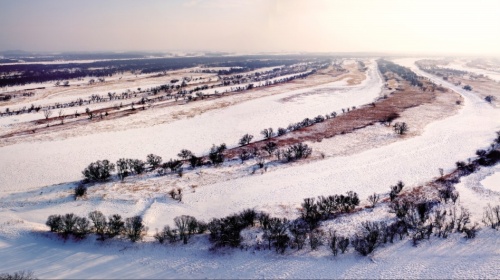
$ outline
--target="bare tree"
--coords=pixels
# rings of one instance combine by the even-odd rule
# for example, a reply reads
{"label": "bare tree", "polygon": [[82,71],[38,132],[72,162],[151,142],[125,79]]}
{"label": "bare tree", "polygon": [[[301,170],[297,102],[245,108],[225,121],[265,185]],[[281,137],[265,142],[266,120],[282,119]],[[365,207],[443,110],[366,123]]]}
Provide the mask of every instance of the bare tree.
{"label": "bare tree", "polygon": [[372,208],[374,208],[377,203],[379,202],[380,198],[380,196],[375,193],[374,192],[372,196],[371,194],[368,198],[369,203],[370,202]]}
{"label": "bare tree", "polygon": [[262,148],[264,150],[271,156],[278,148],[277,144],[274,142],[270,141],[266,143]]}
{"label": "bare tree", "polygon": [[247,134],[246,134],[239,140],[239,144],[242,146],[248,145],[253,138],[253,135]]}
{"label": "bare tree", "polygon": [[52,115],[52,111],[47,108],[45,109],[43,109],[42,112],[46,120],[48,120],[48,118]]}
{"label": "bare tree", "polygon": [[181,158],[185,160],[193,156],[193,153],[190,151],[186,149],[182,149],[179,154],[177,155]]}
{"label": "bare tree", "polygon": [[395,124],[394,125],[394,130],[396,134],[402,135],[406,133],[409,129],[408,125],[404,122],[399,123],[399,122]]}
{"label": "bare tree", "polygon": [[186,215],[182,215],[174,218],[174,221],[178,229],[180,239],[184,241],[182,242],[186,245],[192,234],[194,234],[197,228],[197,221],[194,217]]}
{"label": "bare tree", "polygon": [[60,109],[58,112],[58,116],[61,122],[62,125],[64,122],[64,113],[63,109]]}
{"label": "bare tree", "polygon": [[265,139],[269,139],[273,137],[275,135],[273,129],[271,128],[267,128],[269,129],[265,129],[261,131],[261,133],[264,137]]}

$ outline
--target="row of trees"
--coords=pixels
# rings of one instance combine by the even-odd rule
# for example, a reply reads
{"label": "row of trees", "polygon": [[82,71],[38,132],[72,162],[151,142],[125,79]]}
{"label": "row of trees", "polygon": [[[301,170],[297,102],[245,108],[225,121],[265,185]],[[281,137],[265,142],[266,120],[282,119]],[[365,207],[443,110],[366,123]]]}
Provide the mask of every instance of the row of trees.
{"label": "row of trees", "polygon": [[[212,146],[209,153],[206,157],[199,157],[195,155],[190,151],[185,149],[181,150],[178,155],[180,159],[171,159],[167,162],[163,162],[162,157],[152,154],[148,155],[146,161],[138,159],[130,159],[122,158],[117,161],[115,165],[108,160],[99,160],[88,165],[82,172],[86,182],[102,182],[108,180],[116,169],[118,177],[123,181],[128,176],[134,174],[138,175],[143,173],[148,170],[151,171],[157,170],[158,175],[162,176],[175,173],[182,177],[184,171],[183,166],[187,161],[192,169],[200,166],[209,165],[220,166],[226,159],[225,152],[227,149],[226,143]],[[276,154],[279,159],[283,159],[288,162],[306,158],[312,153],[312,149],[306,144],[300,143],[294,144],[280,150],[275,142],[268,142],[261,148],[270,155]],[[258,149],[250,153],[244,149],[239,156],[242,161],[258,155]],[[263,167],[263,161],[259,164]]]}
{"label": "row of trees", "polygon": [[392,72],[396,74],[403,79],[408,81],[413,86],[417,86],[421,88],[423,87],[423,83],[421,81],[421,77],[417,75],[414,72],[407,68],[386,60],[382,59],[378,60],[377,61],[378,67],[381,73],[384,74],[388,72]]}
{"label": "row of trees", "polygon": [[[150,96],[154,96],[163,91],[167,95],[151,99],[147,99],[143,98],[140,103],[145,104],[145,102],[151,103],[162,100],[175,98],[176,100],[181,97],[185,99],[192,100],[197,99],[190,95],[201,90],[208,89],[207,85],[188,90],[181,90],[187,86],[188,77],[184,77],[182,83],[176,84],[179,80],[172,80],[170,84],[165,84],[145,90],[138,89],[133,92],[129,90],[118,95],[114,92],[108,92],[107,95],[101,95],[93,94],[86,99],[79,98],[73,101],[62,103],[57,103],[53,105],[41,106],[35,107],[37,113],[41,108],[49,110],[87,105],[93,103],[99,103],[117,100],[136,98],[138,93],[144,93]],[[301,69],[288,69],[279,72],[272,71],[267,75],[258,75],[252,74],[252,81],[260,81],[264,79],[269,79],[265,86],[274,84],[287,82],[299,78],[305,78],[313,72],[299,74]],[[31,108],[24,107],[16,110],[10,110],[0,113],[0,116],[17,115],[32,112]],[[236,84],[240,84],[240,79],[236,76],[234,77],[224,77],[224,81],[219,84],[210,86],[210,88],[227,86],[227,82]],[[238,87],[230,91],[236,91],[247,90],[253,88],[253,83],[251,87]],[[324,64],[315,64],[311,66],[314,70],[325,66]],[[270,79],[293,74],[297,75],[271,81]],[[201,93],[199,96],[204,97],[205,95]],[[173,92],[177,89],[177,93]]]}
{"label": "row of trees", "polygon": [[[211,66],[228,65],[227,57],[210,57],[186,57],[160,58],[124,60],[110,60],[87,63],[57,64],[24,64],[0,65],[0,75],[2,75],[2,79],[0,79],[0,87],[52,81],[67,80],[86,77],[106,77],[125,72],[145,73],[153,73],[192,67],[198,66],[202,64]],[[250,69],[265,67],[272,67],[282,65],[290,65],[309,60],[309,58],[294,56],[287,57],[283,56],[279,57],[267,56],[264,55],[260,56],[237,56],[231,58],[232,67],[244,67]]]}
{"label": "row of trees", "polygon": [[[346,252],[350,246],[356,251],[365,256],[371,253],[381,245],[394,242],[396,236],[401,240],[409,236],[415,246],[421,241],[431,237],[446,238],[453,233],[462,233],[467,238],[474,238],[479,229],[478,224],[471,224],[470,213],[467,209],[443,202],[407,196],[391,198],[389,205],[390,211],[395,217],[386,221],[362,222],[357,233],[350,237],[338,235],[333,229],[327,234],[319,228],[319,221],[335,218],[339,214],[352,212],[360,202],[356,193],[350,191],[345,195],[320,196],[317,201],[313,198],[304,199],[300,212],[300,217],[294,220],[272,217],[268,214],[249,209],[221,218],[213,218],[208,224],[191,216],[183,215],[174,218],[175,227],[165,226],[161,231],[157,231],[154,237],[160,244],[180,242],[186,245],[193,235],[209,232],[209,239],[215,248],[224,247],[241,247],[243,242],[242,231],[250,227],[256,228],[264,243],[258,243],[255,249],[260,249],[261,245],[270,250],[274,248],[278,253],[284,253],[287,248],[301,250],[307,243],[313,251],[325,243],[335,255]],[[66,239],[70,236],[80,239],[85,237],[90,233],[96,234],[101,241],[118,236],[122,236],[134,242],[141,240],[148,230],[139,216],[128,218],[123,221],[120,215],[112,215],[107,219],[100,211],[94,211],[88,214],[89,219],[72,214],[60,215],[50,215],[46,223],[51,231],[59,234]],[[485,210],[483,222],[494,229],[500,227],[500,206],[487,206]],[[400,182],[391,188],[391,192],[402,189],[404,184]]]}
{"label": "row of trees", "polygon": [[[435,181],[439,200],[417,197],[409,193],[401,195],[405,185],[401,181],[390,187],[389,196],[390,200],[389,207],[395,216],[393,220],[385,222],[371,222],[363,223],[360,230],[356,235],[349,237],[337,236],[336,232],[330,232],[329,245],[335,255],[338,250],[344,253],[350,243],[356,251],[364,255],[369,254],[383,243],[393,242],[395,235],[401,238],[410,237],[415,245],[431,236],[446,238],[452,233],[462,233],[467,238],[474,238],[480,225],[471,223],[470,212],[462,207],[456,208],[458,194],[454,187],[461,176],[465,176],[475,171],[481,166],[491,166],[500,161],[500,130],[489,149],[476,151],[477,159],[467,162],[457,162],[455,171],[446,177],[441,171],[441,177]],[[219,219],[212,219],[208,224],[200,223],[193,217],[183,216],[175,220],[177,229],[166,228],[155,236],[160,242],[161,236],[173,242],[181,239],[185,244],[194,233],[210,232],[210,239],[216,247],[226,246],[235,247],[242,245],[241,230],[258,225],[263,233],[263,237],[268,243],[268,248],[275,247],[276,251],[283,252],[289,247],[301,249],[307,239],[313,250],[324,242],[324,233],[317,229],[321,220],[331,219],[342,213],[352,212],[360,202],[356,193],[349,191],[346,195],[320,196],[317,201],[313,198],[304,199],[298,219],[292,221],[271,217],[265,213],[258,213],[251,209]],[[73,216],[65,217],[57,216],[50,216],[47,225],[57,225],[50,230],[67,235],[72,234],[80,238],[87,228],[85,219]],[[500,228],[500,206],[487,206],[483,218],[483,223],[493,228]],[[380,195],[374,194],[367,199],[373,208],[380,199]],[[153,155],[148,157],[149,164],[158,166],[162,160]],[[182,150],[178,155],[184,159],[193,155],[187,150]],[[215,146],[211,149],[214,153],[225,150],[225,145]]]}
{"label": "row of trees", "polygon": [[78,239],[86,238],[88,234],[92,233],[97,235],[99,240],[103,241],[120,235],[130,239],[133,243],[140,240],[147,234],[147,228],[143,223],[142,218],[139,216],[130,217],[123,220],[121,216],[117,214],[111,215],[107,218],[101,211],[93,211],[88,214],[88,218],[78,216],[72,213],[61,215],[50,215],[45,223],[50,229],[50,231],[60,234],[65,240],[71,236]]}

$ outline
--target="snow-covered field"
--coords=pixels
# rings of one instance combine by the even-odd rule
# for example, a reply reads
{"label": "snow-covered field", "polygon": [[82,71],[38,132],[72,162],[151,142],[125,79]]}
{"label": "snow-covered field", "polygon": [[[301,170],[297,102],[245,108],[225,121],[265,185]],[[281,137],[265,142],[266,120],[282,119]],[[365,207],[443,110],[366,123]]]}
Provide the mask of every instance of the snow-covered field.
{"label": "snow-covered field", "polygon": [[[241,250],[237,249],[212,252],[206,237],[196,237],[187,245],[160,245],[152,242],[133,244],[126,241],[112,240],[101,244],[91,238],[80,242],[69,241],[65,242],[46,232],[45,221],[50,214],[74,213],[82,216],[96,209],[107,215],[117,213],[127,217],[140,214],[149,228],[148,242],[155,229],[171,223],[174,217],[185,214],[207,221],[213,217],[220,217],[249,208],[266,211],[277,216],[295,217],[302,198],[356,191],[363,202],[373,192],[384,194],[400,179],[410,188],[428,182],[437,177],[439,167],[451,172],[456,162],[472,157],[477,149],[488,147],[500,125],[500,112],[473,93],[454,86],[419,70],[414,64],[415,59],[397,59],[396,63],[409,67],[415,72],[459,93],[463,98],[463,107],[454,115],[435,121],[423,128],[421,133],[389,144],[352,152],[344,156],[332,156],[284,166],[270,166],[267,172],[251,175],[247,171],[232,177],[233,170],[244,170],[246,165],[234,162],[221,167],[186,174],[180,183],[170,185],[162,177],[146,180],[140,184],[154,186],[158,191],[142,192],[134,189],[134,181],[110,183],[90,189],[89,199],[75,201],[72,197],[72,182],[81,179],[81,171],[89,163],[98,159],[143,158],[150,153],[155,153],[167,160],[185,147],[198,154],[206,153],[212,144],[226,143],[233,147],[244,133],[249,133],[260,139],[260,130],[269,127],[286,127],[290,122],[372,102],[380,94],[383,83],[374,63],[370,65],[367,78],[359,85],[347,86],[342,81],[250,100],[236,105],[206,112],[195,117],[150,127],[107,132],[55,141],[14,144],[0,148],[0,258],[2,262],[0,273],[26,269],[34,270],[38,277],[47,278],[357,278],[497,278],[500,273],[500,245],[498,231],[483,229],[474,240],[466,240],[457,234],[445,239],[430,239],[413,248],[409,239],[376,250],[369,258],[362,257],[351,249],[347,254],[333,257],[326,245],[316,251],[304,250],[297,252],[289,250],[283,256],[270,251]],[[461,204],[471,210],[473,221],[480,221],[483,207],[488,203],[498,205],[500,201],[499,166],[483,169],[463,179],[457,186]],[[388,212],[382,207],[362,211],[325,226],[347,232],[355,230],[352,225],[368,219],[384,219]],[[179,203],[167,197],[166,192],[174,187],[186,187],[183,202]],[[326,138],[321,144],[326,147],[330,143],[343,144]],[[194,191],[188,191],[189,185],[203,181]]]}
{"label": "snow-covered field", "polygon": [[491,71],[483,69],[472,67],[467,66],[464,61],[459,61],[451,63],[450,63],[445,66],[445,68],[450,68],[463,71],[474,73],[479,75],[481,74],[488,77],[493,80],[499,82],[500,82],[500,74],[499,72]]}
{"label": "snow-covered field", "polygon": [[[322,114],[372,102],[380,93],[382,82],[374,63],[369,73],[369,78],[359,85],[353,87],[339,86],[333,83],[312,88],[288,92],[282,94],[261,98],[218,110],[214,110],[201,115],[167,124],[116,132],[109,132],[55,141],[17,144],[0,148],[3,160],[0,164],[0,169],[5,170],[0,176],[0,185],[6,186],[1,191],[25,189],[81,179],[81,171],[91,162],[102,159],[108,159],[114,162],[123,157],[144,159],[148,153],[155,153],[166,159],[175,157],[180,150],[186,148],[197,154],[205,154],[212,145],[225,142],[229,146],[236,145],[240,137],[246,133],[253,134],[256,138],[261,138],[260,131],[268,127],[286,127],[293,123]],[[284,102],[280,100],[287,97],[296,97],[293,102]],[[68,162],[68,154],[74,155]],[[25,169],[31,170],[29,174],[24,173]],[[307,99],[301,95],[308,93]]]}
{"label": "snow-covered field", "polygon": [[0,254],[2,261],[0,272],[22,270],[28,268],[34,270],[39,278],[145,278],[149,279],[156,278],[220,278],[224,279],[247,278],[273,279],[282,278],[314,279],[323,278],[359,279],[386,278],[446,279],[497,278],[500,272],[499,243],[498,233],[491,230],[484,230],[476,239],[469,241],[457,236],[442,240],[434,240],[422,243],[419,247],[412,247],[410,241],[397,242],[393,245],[377,250],[371,258],[363,257],[352,251],[334,257],[326,249],[312,252],[307,250],[280,255],[273,251],[229,250],[215,253],[208,250],[210,246],[206,240],[195,240],[187,245],[134,244],[118,242],[108,242],[102,245],[92,239],[76,243],[71,241],[66,242],[38,234],[22,234],[10,240],[0,239]]}

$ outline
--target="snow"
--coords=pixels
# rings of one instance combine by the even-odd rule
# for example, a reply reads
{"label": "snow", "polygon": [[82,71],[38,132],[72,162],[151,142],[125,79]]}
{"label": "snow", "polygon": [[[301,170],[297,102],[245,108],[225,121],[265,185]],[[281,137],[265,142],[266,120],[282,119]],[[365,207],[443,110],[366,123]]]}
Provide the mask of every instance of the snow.
{"label": "snow", "polygon": [[[260,130],[269,127],[286,127],[290,123],[334,111],[338,112],[343,108],[370,103],[379,95],[382,83],[374,62],[369,73],[370,77],[358,86],[350,87],[342,86],[332,83],[311,88],[298,90],[252,100],[229,107],[211,111],[189,119],[184,119],[171,123],[123,131],[102,133],[56,141],[17,144],[0,148],[0,154],[4,160],[0,161],[0,168],[5,171],[0,176],[1,191],[8,191],[21,188],[26,189],[81,179],[81,171],[91,162],[101,159],[108,159],[114,162],[120,158],[145,158],[148,153],[158,154],[165,159],[174,158],[181,149],[187,148],[197,154],[205,154],[212,144],[226,143],[230,146],[234,146],[242,135],[249,133],[255,136],[254,140],[260,138]],[[293,102],[282,102],[282,98],[295,97]],[[24,172],[25,167],[31,171],[29,175]],[[74,155],[68,162],[69,154]],[[59,169],[64,165],[64,170]],[[305,93],[310,95],[303,97]]]}
{"label": "snow", "polygon": [[457,235],[453,235],[446,239],[433,239],[422,243],[417,247],[413,247],[410,240],[399,241],[376,250],[372,257],[362,257],[351,249],[345,254],[339,254],[336,258],[324,247],[315,252],[307,248],[298,252],[288,250],[284,256],[268,250],[262,251],[230,249],[217,252],[211,252],[205,237],[192,239],[188,245],[167,245],[138,243],[133,245],[127,241],[107,241],[102,244],[92,238],[78,242],[70,241],[64,242],[60,239],[43,234],[31,234],[23,233],[16,239],[0,239],[0,257],[2,261],[0,272],[8,272],[30,269],[40,278],[120,278],[127,279],[148,278],[173,278],[177,279],[208,278],[229,279],[267,278],[276,279],[281,278],[312,279],[328,278],[353,279],[381,278],[428,279],[462,279],[481,278],[496,279],[500,273],[499,243],[498,232],[487,229],[480,232],[475,240],[468,241]]}
{"label": "snow", "polygon": [[38,64],[49,65],[66,64],[70,64],[74,63],[83,64],[98,62],[109,61],[136,60],[140,60],[158,58],[167,58],[170,56],[150,56],[148,57],[133,58],[113,59],[104,59],[84,60],[86,59],[78,60],[64,60],[42,61],[28,61],[16,62],[4,63],[0,63],[0,66],[15,65],[27,65]]}
{"label": "snow", "polygon": [[[497,165],[492,167],[483,167],[478,171],[468,176],[461,178],[461,182],[455,186],[460,195],[459,200],[461,205],[468,209],[471,213],[471,220],[482,224],[482,220],[484,207],[488,204],[493,206],[500,205],[500,192],[498,188],[499,180],[498,180],[500,172],[500,166]],[[495,185],[497,189],[495,190]]]}
{"label": "snow", "polygon": [[483,186],[487,189],[492,190],[498,192],[500,192],[500,172],[497,171],[497,173],[495,173],[487,177],[479,183]]}
{"label": "snow", "polygon": [[[184,147],[198,154],[206,151],[212,143],[226,142],[232,147],[244,133],[252,133],[259,139],[259,131],[266,127],[287,126],[304,118],[370,102],[379,95],[382,82],[372,63],[368,78],[359,85],[347,87],[340,82],[255,99],[232,106],[210,111],[195,117],[156,126],[97,134],[54,141],[16,144],[0,148],[0,258],[2,262],[0,273],[30,269],[40,278],[344,278],[497,278],[500,273],[500,240],[498,231],[485,228],[479,232],[476,239],[466,241],[460,234],[453,234],[447,239],[432,238],[413,248],[409,239],[381,247],[368,257],[362,257],[351,248],[347,254],[333,257],[325,245],[315,252],[308,249],[297,252],[290,249],[283,255],[268,251],[229,249],[212,252],[206,236],[196,236],[186,245],[160,245],[152,242],[155,229],[171,223],[174,217],[185,214],[207,221],[213,217],[221,217],[249,207],[267,211],[274,215],[292,217],[303,198],[357,191],[362,201],[374,192],[386,195],[390,186],[401,180],[410,188],[427,182],[438,176],[438,167],[450,172],[457,161],[473,156],[476,149],[488,147],[500,126],[500,110],[491,107],[478,96],[416,69],[413,59],[400,59],[395,62],[411,67],[414,71],[458,92],[464,97],[463,107],[457,114],[433,122],[422,129],[422,133],[382,146],[338,156],[327,155],[324,160],[307,160],[283,166],[270,165],[268,171],[249,176],[250,163],[226,162],[222,167],[201,169],[187,174],[178,182],[160,177],[122,183],[116,182],[90,187],[88,199],[75,201],[72,197],[73,181],[81,178],[80,171],[91,161],[107,158],[113,161],[122,157],[145,158],[147,153],[160,154],[166,161]],[[149,229],[146,242],[134,244],[121,239],[98,242],[92,237],[82,241],[64,241],[49,233],[44,223],[50,214],[74,213],[82,216],[93,210],[100,210],[106,215],[118,213],[125,217],[141,215]],[[500,166],[481,168],[478,172],[462,178],[456,186],[460,194],[460,203],[471,211],[473,221],[480,221],[485,204],[499,205],[500,199],[498,186]],[[360,221],[389,219],[386,204],[323,223],[324,230],[336,230],[344,234],[353,234]],[[167,197],[166,191],[179,186],[185,188],[182,204]],[[194,192],[185,187],[203,181]],[[140,190],[144,184],[157,191]],[[321,144],[337,143],[325,138]],[[246,170],[231,178],[235,170]]]}
{"label": "snow", "polygon": [[450,63],[445,66],[444,68],[450,68],[463,71],[470,72],[478,74],[482,74],[497,82],[500,82],[500,73],[498,72],[491,71],[473,67],[466,66],[465,64],[457,62],[453,62],[455,63]]}

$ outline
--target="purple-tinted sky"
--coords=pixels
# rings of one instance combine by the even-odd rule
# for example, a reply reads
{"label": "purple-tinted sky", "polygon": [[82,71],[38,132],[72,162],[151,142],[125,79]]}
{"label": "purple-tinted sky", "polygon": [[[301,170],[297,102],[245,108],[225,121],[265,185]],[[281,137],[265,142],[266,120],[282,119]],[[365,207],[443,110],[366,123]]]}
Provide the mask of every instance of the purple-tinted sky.
{"label": "purple-tinted sky", "polygon": [[346,52],[400,52],[427,53],[434,52],[448,54],[466,53],[477,54],[500,54],[500,0],[494,0],[431,0],[229,0],[141,1],[117,0],[0,0],[0,50],[18,49],[32,51],[103,51],[150,50],[159,51],[182,50],[188,51],[197,50],[246,52],[274,51]]}

